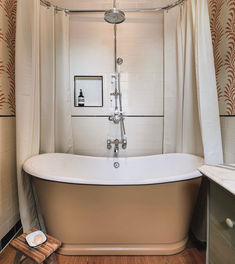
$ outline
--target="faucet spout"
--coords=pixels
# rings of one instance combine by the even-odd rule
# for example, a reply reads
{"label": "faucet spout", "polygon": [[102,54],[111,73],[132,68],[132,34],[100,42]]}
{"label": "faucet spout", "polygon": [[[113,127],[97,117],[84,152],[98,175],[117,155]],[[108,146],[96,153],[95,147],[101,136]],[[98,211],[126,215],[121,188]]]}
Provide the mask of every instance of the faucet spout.
{"label": "faucet spout", "polygon": [[117,157],[119,152],[119,143],[120,143],[118,139],[115,139],[114,142],[115,146],[114,147],[114,153],[115,157]]}

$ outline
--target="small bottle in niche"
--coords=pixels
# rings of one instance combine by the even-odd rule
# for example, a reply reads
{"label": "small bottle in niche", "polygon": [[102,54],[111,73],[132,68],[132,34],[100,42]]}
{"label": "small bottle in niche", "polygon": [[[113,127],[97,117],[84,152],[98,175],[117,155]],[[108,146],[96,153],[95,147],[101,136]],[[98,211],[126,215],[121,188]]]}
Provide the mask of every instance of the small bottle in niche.
{"label": "small bottle in niche", "polygon": [[85,103],[84,95],[83,94],[82,89],[80,89],[80,93],[78,97],[78,106],[80,107],[84,107]]}

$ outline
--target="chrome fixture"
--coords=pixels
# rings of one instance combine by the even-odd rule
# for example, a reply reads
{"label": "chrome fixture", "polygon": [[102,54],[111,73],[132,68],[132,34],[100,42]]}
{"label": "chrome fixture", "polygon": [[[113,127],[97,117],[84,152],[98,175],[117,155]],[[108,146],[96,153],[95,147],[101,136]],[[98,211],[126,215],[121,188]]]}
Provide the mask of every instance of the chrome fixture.
{"label": "chrome fixture", "polygon": [[[119,57],[119,58],[116,59],[116,45],[115,46],[115,52],[114,50],[115,56],[115,74],[113,75],[115,79],[115,91],[109,95],[114,96],[115,100],[115,109],[113,115],[109,116],[109,121],[111,121],[115,124],[119,124],[120,128],[121,140],[117,142],[108,140],[107,147],[110,151],[111,147],[110,146],[112,143],[115,144],[116,148],[114,150],[114,154],[116,157],[119,151],[117,147],[120,144],[122,145],[122,149],[126,149],[127,147],[127,143],[126,134],[123,111],[122,106],[122,97],[120,81],[120,67],[117,66],[119,66],[123,63],[123,59]],[[115,29],[114,40],[116,44],[116,42],[116,31]],[[116,28],[116,25],[113,26]]]}
{"label": "chrome fixture", "polygon": [[127,140],[125,139],[123,139],[122,144],[122,149],[126,149],[127,147]]}
{"label": "chrome fixture", "polygon": [[109,138],[107,141],[107,148],[109,151],[112,147],[112,142]]}
{"label": "chrome fixture", "polygon": [[125,21],[125,13],[122,11],[115,8],[113,8],[105,12],[104,19],[107,22],[111,24],[119,24]]}
{"label": "chrome fixture", "polygon": [[[159,12],[172,9],[178,5],[182,4],[186,1],[184,0],[178,0],[174,2],[163,7],[153,8],[142,8],[126,9],[118,10],[126,13],[129,12]],[[53,6],[57,11],[64,11],[68,13],[97,13],[102,12],[100,13],[104,13],[108,10],[69,10],[65,8],[61,8],[57,6],[51,4],[49,1],[45,0],[40,0],[43,4],[49,7]]]}
{"label": "chrome fixture", "polygon": [[114,145],[114,156],[117,157],[118,157],[119,151],[119,145],[123,146],[122,147],[122,149],[126,149],[127,147],[127,140],[125,139],[120,140],[118,139],[113,140],[109,139],[107,141],[107,149],[110,150],[112,149],[112,145]]}
{"label": "chrome fixture", "polygon": [[109,23],[112,24],[119,24],[125,21],[125,13],[122,11],[116,8],[116,0],[114,0],[113,3],[113,8],[109,10],[106,11],[104,15],[104,20]]}
{"label": "chrome fixture", "polygon": [[114,162],[113,166],[114,164],[114,168],[116,168],[116,169],[120,167],[120,166],[119,162]]}
{"label": "chrome fixture", "polygon": [[119,152],[119,145],[120,143],[118,139],[115,139],[114,142],[114,156],[118,156]]}
{"label": "chrome fixture", "polygon": [[123,59],[119,57],[118,59],[117,57],[117,63],[118,65],[122,65],[123,63]]}
{"label": "chrome fixture", "polygon": [[[117,110],[115,110],[114,115],[110,116],[109,117],[109,121],[115,122],[114,123],[114,124],[118,124],[124,120],[124,118],[122,114],[123,113],[121,113]],[[118,96],[117,94],[113,93],[110,95]]]}
{"label": "chrome fixture", "polygon": [[[107,143],[107,147],[110,151],[111,147],[112,142],[115,146],[114,151],[114,156],[118,157],[119,149],[119,144],[121,144],[123,149],[127,149],[127,143],[125,126],[122,105],[122,97],[120,80],[121,78],[120,66],[123,64],[123,59],[119,57],[117,57],[117,25],[119,20],[120,22],[121,18],[122,17],[118,17],[114,20],[107,21],[107,17],[105,16],[105,20],[106,22],[114,24],[114,69],[115,73],[113,76],[115,80],[114,82],[115,84],[114,92],[109,95],[114,96],[115,104],[114,112],[113,115],[109,116],[109,121],[110,121],[117,125],[119,124],[120,126],[120,131],[121,137],[120,142],[117,138],[116,140],[110,142],[109,139]],[[114,0],[113,5],[113,9],[117,8],[116,7],[116,0]],[[122,23],[125,19],[122,18]],[[105,14],[109,12],[108,10]]]}

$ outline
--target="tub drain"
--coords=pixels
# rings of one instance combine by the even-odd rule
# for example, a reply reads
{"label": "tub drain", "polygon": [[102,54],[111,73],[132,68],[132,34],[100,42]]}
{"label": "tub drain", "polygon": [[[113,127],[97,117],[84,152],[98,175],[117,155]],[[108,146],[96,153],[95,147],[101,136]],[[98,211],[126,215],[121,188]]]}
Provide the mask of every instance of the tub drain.
{"label": "tub drain", "polygon": [[114,168],[116,168],[116,169],[120,167],[120,166],[119,162],[114,162]]}

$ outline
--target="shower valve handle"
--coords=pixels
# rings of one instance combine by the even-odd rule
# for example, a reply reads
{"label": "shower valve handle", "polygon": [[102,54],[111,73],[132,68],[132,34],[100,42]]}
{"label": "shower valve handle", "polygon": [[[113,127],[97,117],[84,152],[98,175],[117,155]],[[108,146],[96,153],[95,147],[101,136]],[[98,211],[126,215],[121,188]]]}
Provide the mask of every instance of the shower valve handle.
{"label": "shower valve handle", "polygon": [[109,151],[112,147],[112,142],[109,138],[107,141],[107,148]]}

